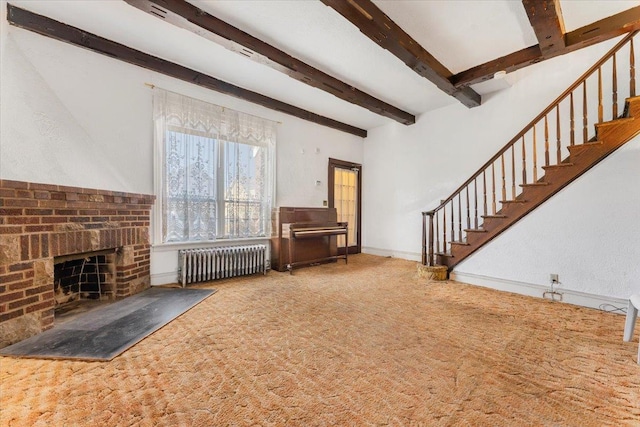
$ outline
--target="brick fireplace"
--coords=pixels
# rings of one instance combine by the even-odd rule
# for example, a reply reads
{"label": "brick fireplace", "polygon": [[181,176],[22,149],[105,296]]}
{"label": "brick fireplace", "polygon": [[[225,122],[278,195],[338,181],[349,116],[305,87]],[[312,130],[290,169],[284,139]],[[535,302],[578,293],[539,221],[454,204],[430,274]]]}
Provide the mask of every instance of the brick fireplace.
{"label": "brick fireplace", "polygon": [[108,290],[112,298],[119,299],[138,293],[150,286],[150,244],[149,237],[150,213],[155,196],[72,187],[4,180],[0,180],[0,348],[32,336],[53,326],[56,301],[54,290],[54,264],[61,259],[92,259],[108,252],[116,275]]}

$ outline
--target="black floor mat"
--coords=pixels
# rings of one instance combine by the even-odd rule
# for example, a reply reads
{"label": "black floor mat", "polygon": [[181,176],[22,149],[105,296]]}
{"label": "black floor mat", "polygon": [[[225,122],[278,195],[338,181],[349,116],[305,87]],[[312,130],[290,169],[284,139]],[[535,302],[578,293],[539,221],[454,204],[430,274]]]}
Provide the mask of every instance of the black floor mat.
{"label": "black floor mat", "polygon": [[214,289],[186,289],[153,287],[135,295],[114,303],[94,309],[49,330],[7,347],[0,349],[0,355],[20,357],[109,361],[214,293]]}

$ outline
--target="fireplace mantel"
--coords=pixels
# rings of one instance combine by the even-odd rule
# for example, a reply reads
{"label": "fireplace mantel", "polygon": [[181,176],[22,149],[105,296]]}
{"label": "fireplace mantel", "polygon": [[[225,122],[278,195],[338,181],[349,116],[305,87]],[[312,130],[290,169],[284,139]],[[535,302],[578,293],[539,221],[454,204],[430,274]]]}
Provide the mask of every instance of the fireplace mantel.
{"label": "fireplace mantel", "polygon": [[111,249],[117,249],[115,297],[119,299],[138,293],[150,286],[150,244],[149,237],[150,213],[155,197],[148,195],[6,180],[0,180],[0,348],[34,335],[53,326],[55,301],[53,289],[54,257]]}

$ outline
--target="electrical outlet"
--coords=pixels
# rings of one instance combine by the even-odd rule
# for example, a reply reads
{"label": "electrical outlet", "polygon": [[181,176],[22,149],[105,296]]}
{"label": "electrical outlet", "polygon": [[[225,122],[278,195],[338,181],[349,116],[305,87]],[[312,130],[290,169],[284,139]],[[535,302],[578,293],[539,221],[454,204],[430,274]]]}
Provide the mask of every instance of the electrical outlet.
{"label": "electrical outlet", "polygon": [[559,275],[557,274],[550,274],[550,279],[551,283],[559,283]]}

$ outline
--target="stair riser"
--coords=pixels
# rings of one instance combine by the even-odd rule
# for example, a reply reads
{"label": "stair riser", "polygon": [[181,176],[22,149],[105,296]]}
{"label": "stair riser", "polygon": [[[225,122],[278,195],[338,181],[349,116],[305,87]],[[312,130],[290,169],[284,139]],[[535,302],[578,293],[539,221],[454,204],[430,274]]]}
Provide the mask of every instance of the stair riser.
{"label": "stair riser", "polygon": [[483,240],[487,237],[484,235],[488,234],[488,232],[486,233],[467,233],[466,237],[466,241],[471,245],[475,245],[475,244],[483,242]]}
{"label": "stair riser", "polygon": [[485,229],[488,232],[478,236],[476,240],[478,242],[483,241],[486,237],[486,235],[490,234],[500,227],[500,225],[504,222],[505,218],[485,218],[481,228]]}
{"label": "stair riser", "polygon": [[616,150],[621,144],[617,145],[609,144],[601,144],[603,145],[594,146],[590,147],[590,148],[572,152],[571,155],[572,161],[577,165],[581,165],[592,166],[595,161],[606,156]]}
{"label": "stair riser", "polygon": [[[603,145],[613,148],[613,147],[618,148],[638,133],[638,120],[640,120],[640,111],[639,111],[634,120],[626,120],[622,122],[617,126],[608,126],[605,128],[600,130],[598,134],[598,140],[603,142]],[[638,104],[640,102],[634,102],[634,104]],[[640,110],[640,107],[636,109]]]}
{"label": "stair riser", "polygon": [[637,96],[636,98],[629,98],[626,100],[628,105],[629,117],[634,117],[636,118],[640,116],[640,103],[636,101]]}
{"label": "stair riser", "polygon": [[576,155],[578,155],[583,152],[586,151],[592,150],[597,147],[601,147],[603,146],[602,142],[597,144],[583,144],[571,146],[568,149],[570,156],[571,159],[574,159]]}

